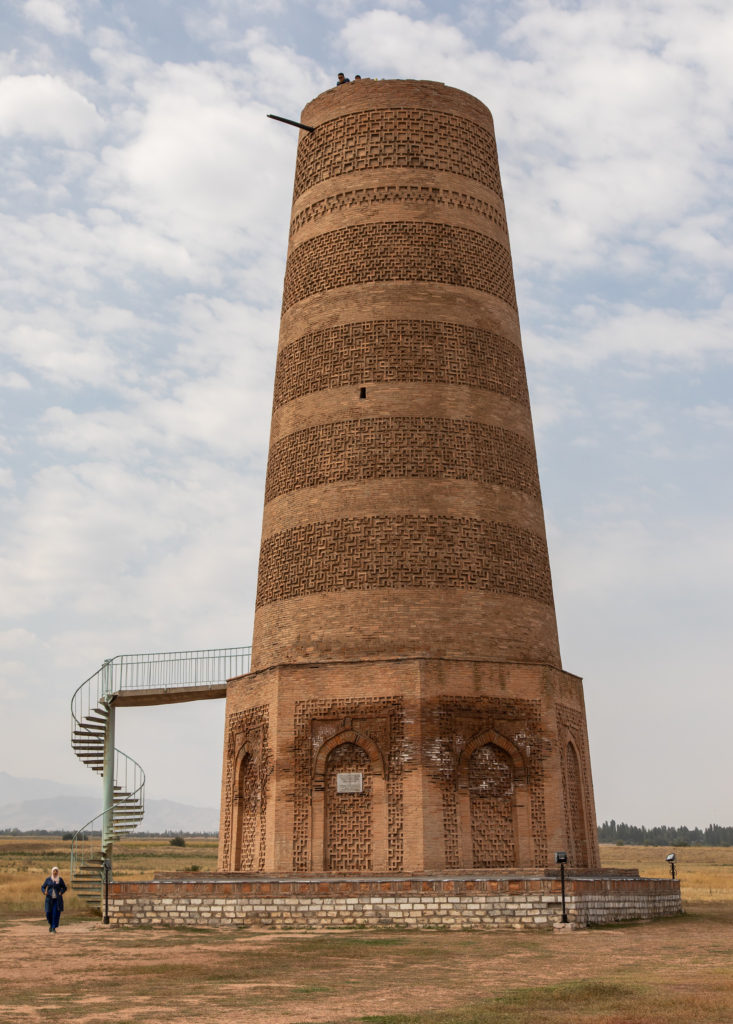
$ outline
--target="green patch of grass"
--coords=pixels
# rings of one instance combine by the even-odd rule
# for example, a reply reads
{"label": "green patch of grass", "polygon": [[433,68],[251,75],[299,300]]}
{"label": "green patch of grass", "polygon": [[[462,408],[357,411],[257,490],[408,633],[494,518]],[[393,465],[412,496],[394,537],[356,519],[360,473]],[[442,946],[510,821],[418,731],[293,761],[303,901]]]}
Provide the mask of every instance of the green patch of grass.
{"label": "green patch of grass", "polygon": [[[445,1011],[424,1012],[417,1014],[373,1014],[352,1018],[353,1024],[474,1024],[646,1024],[663,1021],[667,1024],[690,1024],[694,1021],[717,1019],[709,1015],[725,1012],[728,1005],[726,998],[709,993],[706,999],[694,994],[655,990],[643,985],[631,986],[604,980],[588,979],[547,986],[526,987],[503,992],[495,998]],[[318,1024],[336,1024],[325,1020]]]}

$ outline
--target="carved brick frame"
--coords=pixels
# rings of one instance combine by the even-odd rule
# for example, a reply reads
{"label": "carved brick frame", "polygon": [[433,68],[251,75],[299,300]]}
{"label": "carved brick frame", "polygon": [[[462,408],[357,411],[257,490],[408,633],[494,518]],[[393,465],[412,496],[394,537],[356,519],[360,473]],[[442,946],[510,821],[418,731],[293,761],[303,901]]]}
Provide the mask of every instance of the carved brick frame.
{"label": "carved brick frame", "polygon": [[311,869],[315,871],[326,871],[326,803],[325,798],[327,761],[332,751],[344,744],[353,744],[361,748],[369,758],[372,774],[372,870],[380,872],[387,870],[388,843],[388,805],[384,756],[375,741],[363,734],[348,729],[340,732],[323,743],[315,758],[313,784],[311,834],[312,840]]}
{"label": "carved brick frame", "polygon": [[461,862],[461,868],[473,868],[473,843],[469,783],[469,764],[472,753],[484,746],[491,744],[505,751],[511,759],[513,770],[512,808],[515,850],[519,866],[532,865],[531,834],[531,805],[527,765],[519,750],[508,740],[489,727],[474,735],[466,744],[460,755],[457,768],[457,796]]}

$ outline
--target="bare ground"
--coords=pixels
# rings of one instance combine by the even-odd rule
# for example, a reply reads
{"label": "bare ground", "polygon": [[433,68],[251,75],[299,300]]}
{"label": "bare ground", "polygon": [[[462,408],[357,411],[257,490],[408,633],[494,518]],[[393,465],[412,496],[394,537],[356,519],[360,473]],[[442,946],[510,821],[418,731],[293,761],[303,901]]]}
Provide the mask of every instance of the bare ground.
{"label": "bare ground", "polygon": [[111,929],[97,921],[70,921],[53,936],[39,919],[7,920],[0,929],[0,1010],[2,1024],[72,1021],[82,1024],[162,1024],[184,1020],[190,1024],[341,1022],[406,1014],[406,1020],[497,1022],[591,1021],[595,1024],[692,1024],[733,1024],[733,907],[729,904],[697,904],[682,918],[565,933],[352,931],[294,932]]}

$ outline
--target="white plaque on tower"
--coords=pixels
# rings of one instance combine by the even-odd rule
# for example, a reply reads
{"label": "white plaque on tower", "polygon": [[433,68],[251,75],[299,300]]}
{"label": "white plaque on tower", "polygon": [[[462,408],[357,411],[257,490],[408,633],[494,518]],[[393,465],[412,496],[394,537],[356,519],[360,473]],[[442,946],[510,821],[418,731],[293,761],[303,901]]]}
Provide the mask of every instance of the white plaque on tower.
{"label": "white plaque on tower", "polygon": [[341,772],[336,774],[336,787],[337,793],[361,793],[363,790],[363,772]]}

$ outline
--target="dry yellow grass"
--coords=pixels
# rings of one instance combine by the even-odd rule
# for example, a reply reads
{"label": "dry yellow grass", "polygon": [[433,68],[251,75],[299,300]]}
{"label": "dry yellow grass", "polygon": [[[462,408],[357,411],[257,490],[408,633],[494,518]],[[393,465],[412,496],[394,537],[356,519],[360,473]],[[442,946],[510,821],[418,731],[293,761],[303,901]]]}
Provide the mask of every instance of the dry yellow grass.
{"label": "dry yellow grass", "polygon": [[[70,842],[51,836],[40,838],[19,836],[15,837],[0,837],[0,920],[36,913],[44,907],[40,886],[53,865],[57,865],[68,886],[70,881]],[[186,839],[186,847],[171,847],[169,839],[129,837],[115,848],[115,878],[150,879],[156,871],[212,870],[216,868],[217,854],[217,839],[213,837]],[[65,917],[66,921],[90,914],[87,906],[70,891],[65,898]]]}
{"label": "dry yellow grass", "polygon": [[601,861],[604,867],[637,867],[641,875],[649,877],[669,877],[670,869],[665,859],[668,853],[675,852],[677,875],[681,884],[682,899],[685,903],[733,901],[733,847],[680,847],[620,846],[601,844]]}
{"label": "dry yellow grass", "polygon": [[[676,852],[678,874],[685,903],[733,901],[733,847],[695,847],[675,848],[603,844],[601,848],[601,860],[604,867],[637,867],[643,876],[667,877],[670,870],[665,858],[668,852]],[[34,838],[20,837],[0,837],[0,914],[4,917],[36,913],[42,904],[40,886],[53,864],[58,864],[68,883],[70,843],[57,837]],[[138,838],[133,836],[118,844],[115,853],[115,877],[119,879],[146,879],[161,871],[215,870],[217,857],[216,837],[188,838],[184,848],[172,847],[168,838]],[[71,892],[65,902],[70,915],[87,914],[86,908]]]}
{"label": "dry yellow grass", "polygon": [[[259,1024],[511,1024],[728,1024],[733,1021],[733,973],[730,969],[733,922],[733,848],[688,848],[676,850],[688,914],[680,918],[567,933],[469,933],[362,931],[306,934],[203,930],[116,930],[104,926],[70,896],[58,936],[50,936],[43,920],[41,882],[54,862],[67,874],[69,844],[57,839],[0,838],[0,983],[2,1024],[65,1024],[70,1020],[93,1024],[238,1024],[244,1019]],[[216,840],[187,840],[186,848],[171,847],[168,840],[127,839],[117,850],[116,877],[148,878],[156,871],[215,867]],[[602,859],[605,866],[636,866],[647,876],[667,875],[666,848],[603,846]],[[53,943],[54,986],[39,984],[38,966],[48,955]]]}

